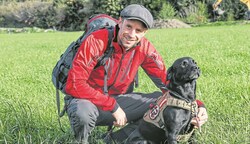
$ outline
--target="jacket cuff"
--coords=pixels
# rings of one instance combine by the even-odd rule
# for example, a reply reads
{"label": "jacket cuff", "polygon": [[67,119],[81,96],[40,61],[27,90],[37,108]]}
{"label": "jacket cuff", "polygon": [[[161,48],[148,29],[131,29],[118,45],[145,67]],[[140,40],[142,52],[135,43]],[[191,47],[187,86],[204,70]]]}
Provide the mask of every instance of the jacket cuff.
{"label": "jacket cuff", "polygon": [[199,100],[196,100],[198,107],[202,107],[206,108],[203,102]]}
{"label": "jacket cuff", "polygon": [[118,103],[116,101],[116,103],[112,111],[110,112],[113,113],[120,107]]}

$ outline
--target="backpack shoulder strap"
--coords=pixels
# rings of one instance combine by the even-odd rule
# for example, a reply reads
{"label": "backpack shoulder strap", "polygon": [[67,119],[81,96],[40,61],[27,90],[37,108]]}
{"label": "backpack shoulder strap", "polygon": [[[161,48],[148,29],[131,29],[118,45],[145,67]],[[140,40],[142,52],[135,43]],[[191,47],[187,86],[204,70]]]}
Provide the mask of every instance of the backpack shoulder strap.
{"label": "backpack shoulder strap", "polygon": [[102,65],[105,65],[106,62],[112,54],[114,50],[113,45],[112,47],[113,32],[114,28],[112,27],[108,28],[107,27],[108,33],[108,43],[104,53],[99,59],[94,69]]}
{"label": "backpack shoulder strap", "polygon": [[113,32],[114,29],[112,28],[108,28],[108,44],[106,50],[105,49],[103,60],[105,73],[104,74],[104,88],[103,90],[105,95],[108,95],[108,91],[107,80],[108,72],[109,64],[105,64],[109,57],[110,57],[114,50],[113,45],[112,47]]}

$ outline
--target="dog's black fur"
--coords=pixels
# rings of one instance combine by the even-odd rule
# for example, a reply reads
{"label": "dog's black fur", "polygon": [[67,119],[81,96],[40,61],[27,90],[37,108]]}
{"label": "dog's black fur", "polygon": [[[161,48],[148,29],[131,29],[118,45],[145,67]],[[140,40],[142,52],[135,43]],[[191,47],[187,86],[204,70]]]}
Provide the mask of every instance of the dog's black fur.
{"label": "dog's black fur", "polygon": [[[186,110],[181,108],[173,107],[170,106],[165,108],[163,112],[164,124],[167,131],[159,128],[154,125],[143,120],[142,121],[139,126],[139,130],[141,134],[144,138],[152,143],[159,144],[164,143],[173,144],[177,143],[176,137],[180,134],[184,134],[188,128],[193,127],[190,123],[192,118],[191,111]],[[193,102],[196,98],[196,80],[200,75],[200,70],[196,63],[192,58],[188,57],[184,57],[176,60],[173,64],[168,70],[167,76],[170,83],[166,86],[172,96],[176,98],[184,100],[188,102]]]}

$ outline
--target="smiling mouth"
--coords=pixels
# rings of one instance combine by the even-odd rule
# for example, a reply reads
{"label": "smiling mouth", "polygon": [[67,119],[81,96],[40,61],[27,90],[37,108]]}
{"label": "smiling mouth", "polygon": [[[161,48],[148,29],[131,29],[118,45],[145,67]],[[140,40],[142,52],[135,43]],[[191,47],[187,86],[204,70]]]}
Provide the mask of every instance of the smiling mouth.
{"label": "smiling mouth", "polygon": [[137,41],[126,37],[125,36],[126,41],[131,42]]}

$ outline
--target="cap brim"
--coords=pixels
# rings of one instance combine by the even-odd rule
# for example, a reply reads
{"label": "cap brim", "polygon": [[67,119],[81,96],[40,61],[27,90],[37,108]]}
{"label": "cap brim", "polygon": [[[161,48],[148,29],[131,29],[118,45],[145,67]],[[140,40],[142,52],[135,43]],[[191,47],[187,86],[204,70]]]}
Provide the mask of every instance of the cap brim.
{"label": "cap brim", "polygon": [[146,22],[142,19],[137,17],[123,17],[126,19],[133,19],[138,20],[142,22],[143,22],[143,23],[146,27],[147,28],[149,29],[150,28]]}

